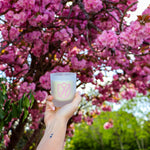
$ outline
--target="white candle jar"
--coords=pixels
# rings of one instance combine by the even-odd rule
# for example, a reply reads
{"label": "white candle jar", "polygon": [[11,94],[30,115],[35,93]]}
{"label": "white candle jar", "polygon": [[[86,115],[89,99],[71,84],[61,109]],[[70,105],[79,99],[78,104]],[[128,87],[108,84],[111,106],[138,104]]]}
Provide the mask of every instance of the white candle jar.
{"label": "white candle jar", "polygon": [[58,73],[52,73],[50,74],[51,82],[51,93],[53,97],[53,102],[56,107],[61,107],[66,104],[70,103],[73,99],[76,91],[76,73],[66,72],[60,72]]}

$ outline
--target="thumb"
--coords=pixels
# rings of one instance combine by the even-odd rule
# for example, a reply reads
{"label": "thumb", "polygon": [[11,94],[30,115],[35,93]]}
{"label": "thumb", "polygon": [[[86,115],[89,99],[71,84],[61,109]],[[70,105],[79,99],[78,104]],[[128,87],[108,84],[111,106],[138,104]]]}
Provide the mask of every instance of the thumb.
{"label": "thumb", "polygon": [[81,101],[80,91],[79,93],[78,91],[75,95],[74,100],[73,98],[72,104],[76,107],[78,107]]}

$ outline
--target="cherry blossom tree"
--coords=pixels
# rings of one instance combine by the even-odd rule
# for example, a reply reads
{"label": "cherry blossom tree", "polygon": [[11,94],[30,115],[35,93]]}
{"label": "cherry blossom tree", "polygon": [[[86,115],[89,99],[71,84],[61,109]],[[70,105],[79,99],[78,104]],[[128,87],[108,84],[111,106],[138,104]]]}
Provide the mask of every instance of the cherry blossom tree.
{"label": "cherry blossom tree", "polygon": [[[15,103],[17,108],[18,103],[21,99],[29,96],[28,93],[32,93],[35,99],[32,107],[29,107],[26,112],[26,119],[22,119],[26,109],[22,109],[22,112],[18,118],[12,118],[8,125],[4,127],[3,131],[4,135],[7,139],[6,145],[8,150],[13,148],[17,145],[19,138],[24,134],[25,126],[28,125],[33,130],[33,134],[28,139],[28,141],[23,149],[28,149],[33,142],[34,138],[40,131],[43,127],[44,100],[50,91],[50,74],[54,72],[77,72],[77,87],[84,88],[87,82],[93,84],[98,94],[88,95],[86,93],[82,95],[85,102],[79,108],[77,112],[68,123],[68,128],[74,122],[79,122],[83,119],[88,122],[93,120],[91,113],[99,108],[110,111],[109,106],[103,106],[104,101],[117,102],[122,98],[129,99],[135,96],[137,92],[145,94],[150,87],[150,45],[150,8],[149,6],[137,20],[128,25],[125,18],[129,17],[128,12],[137,10],[137,0],[49,0],[0,0],[0,29],[1,33],[0,42],[0,70],[4,72],[8,80],[7,85],[7,96],[11,103]],[[87,103],[91,103],[95,109],[85,117],[82,110]],[[113,72],[112,82],[107,82],[103,79]]]}

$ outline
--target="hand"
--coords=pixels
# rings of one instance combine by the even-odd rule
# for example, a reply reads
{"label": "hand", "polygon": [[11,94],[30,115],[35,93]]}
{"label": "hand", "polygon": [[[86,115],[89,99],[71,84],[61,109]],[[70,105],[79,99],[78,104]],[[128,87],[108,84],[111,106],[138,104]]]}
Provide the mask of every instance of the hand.
{"label": "hand", "polygon": [[65,121],[66,123],[69,120],[77,109],[79,104],[81,100],[81,97],[78,91],[75,95],[75,96],[72,102],[68,104],[67,104],[60,108],[56,108],[53,103],[52,101],[53,97],[52,96],[48,96],[47,99],[46,108],[44,120],[47,127],[49,123],[50,124],[53,119],[60,119]]}

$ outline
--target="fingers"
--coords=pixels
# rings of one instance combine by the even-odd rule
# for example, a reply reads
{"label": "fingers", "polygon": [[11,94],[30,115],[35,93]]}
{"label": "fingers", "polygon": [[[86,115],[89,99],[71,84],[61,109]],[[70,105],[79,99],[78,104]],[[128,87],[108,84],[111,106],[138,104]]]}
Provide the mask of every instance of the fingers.
{"label": "fingers", "polygon": [[55,107],[53,103],[49,101],[47,101],[46,106],[46,110],[53,110],[54,112],[55,108]]}
{"label": "fingers", "polygon": [[54,98],[50,95],[48,95],[46,99],[48,101],[52,101],[53,99]]}
{"label": "fingers", "polygon": [[48,97],[47,95],[46,107],[46,111],[50,111],[50,110],[54,111],[55,109],[55,107],[52,101],[53,98],[50,94]]}
{"label": "fingers", "polygon": [[76,92],[75,96],[72,103],[77,107],[78,107],[78,106],[81,101],[81,97],[79,92]]}

